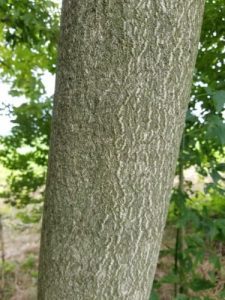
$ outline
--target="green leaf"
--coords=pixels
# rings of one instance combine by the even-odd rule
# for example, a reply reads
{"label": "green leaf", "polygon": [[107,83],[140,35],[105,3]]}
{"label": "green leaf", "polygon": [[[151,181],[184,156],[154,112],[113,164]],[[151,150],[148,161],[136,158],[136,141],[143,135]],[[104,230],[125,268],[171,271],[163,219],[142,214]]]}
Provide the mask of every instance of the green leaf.
{"label": "green leaf", "polygon": [[225,125],[224,120],[219,117],[219,116],[216,115],[208,117],[208,121],[207,136],[212,139],[217,140],[221,145],[225,145]]}
{"label": "green leaf", "polygon": [[217,170],[220,171],[225,171],[225,163],[219,163],[216,167]]}
{"label": "green leaf", "polygon": [[216,169],[213,169],[211,173],[210,174],[214,182],[216,183],[221,179],[221,175],[218,173]]}
{"label": "green leaf", "polygon": [[225,103],[225,90],[220,90],[218,91],[213,94],[213,99],[215,107],[217,111],[217,112],[221,112],[223,110]]}
{"label": "green leaf", "polygon": [[164,276],[161,280],[162,283],[168,283],[172,284],[180,282],[179,281],[179,276],[173,273],[171,273],[169,274]]}
{"label": "green leaf", "polygon": [[194,291],[198,292],[199,291],[206,290],[214,287],[214,284],[210,281],[203,278],[195,278],[190,284],[190,288]]}
{"label": "green leaf", "polygon": [[219,294],[220,299],[224,299],[223,300],[225,299],[225,287]]}
{"label": "green leaf", "polygon": [[214,240],[218,233],[218,228],[212,224],[209,228],[209,234],[208,232],[209,236],[209,237],[211,241]]}

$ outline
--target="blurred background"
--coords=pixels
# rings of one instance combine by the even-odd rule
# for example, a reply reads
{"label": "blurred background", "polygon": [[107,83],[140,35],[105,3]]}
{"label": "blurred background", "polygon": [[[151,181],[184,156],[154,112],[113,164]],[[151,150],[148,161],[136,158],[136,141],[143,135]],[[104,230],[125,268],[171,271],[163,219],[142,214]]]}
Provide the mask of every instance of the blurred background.
{"label": "blurred background", "polygon": [[[59,29],[60,1],[34,0],[0,0],[0,251],[0,300],[31,300],[36,299],[37,272],[41,219],[46,174],[52,104],[54,89],[56,65],[57,44]],[[166,228],[159,259],[151,300],[225,299],[225,135],[225,0],[206,0],[206,5],[198,56],[194,73],[190,103],[186,118],[186,125],[182,140]]]}

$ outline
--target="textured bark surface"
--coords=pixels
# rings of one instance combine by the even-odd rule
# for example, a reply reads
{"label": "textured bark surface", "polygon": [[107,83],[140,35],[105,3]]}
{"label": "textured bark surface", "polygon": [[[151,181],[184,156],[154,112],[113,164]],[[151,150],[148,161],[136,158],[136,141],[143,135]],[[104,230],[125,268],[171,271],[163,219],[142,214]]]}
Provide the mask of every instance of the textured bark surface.
{"label": "textured bark surface", "polygon": [[147,300],[149,295],[156,267],[162,234],[166,218],[169,199],[190,90],[192,75],[195,61],[204,4],[204,0],[75,0],[64,0],[63,5],[58,70],[54,103],[53,124],[45,206],[44,211],[41,248],[39,286],[38,300],[123,300]]}

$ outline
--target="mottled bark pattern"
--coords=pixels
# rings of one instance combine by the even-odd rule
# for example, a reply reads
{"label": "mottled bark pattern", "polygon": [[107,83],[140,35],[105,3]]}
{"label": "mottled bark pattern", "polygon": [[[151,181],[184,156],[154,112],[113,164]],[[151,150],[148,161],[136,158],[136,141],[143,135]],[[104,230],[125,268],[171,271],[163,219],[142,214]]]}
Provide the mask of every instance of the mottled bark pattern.
{"label": "mottled bark pattern", "polygon": [[59,58],[54,105],[53,126],[42,235],[38,300],[148,300],[157,262],[162,233],[165,222],[178,151],[190,90],[204,4],[204,0],[65,0],[63,4]]}

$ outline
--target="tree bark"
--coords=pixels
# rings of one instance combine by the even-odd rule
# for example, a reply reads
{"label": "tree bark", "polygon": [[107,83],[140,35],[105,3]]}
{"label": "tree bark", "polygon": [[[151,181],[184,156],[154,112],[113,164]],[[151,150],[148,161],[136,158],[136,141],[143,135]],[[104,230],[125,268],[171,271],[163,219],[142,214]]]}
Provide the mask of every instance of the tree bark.
{"label": "tree bark", "polygon": [[63,0],[58,68],[56,83],[48,174],[43,221],[40,262],[38,300],[123,300],[148,300],[154,277],[169,200],[190,91],[192,75],[196,56],[204,4],[204,0],[94,0]]}

